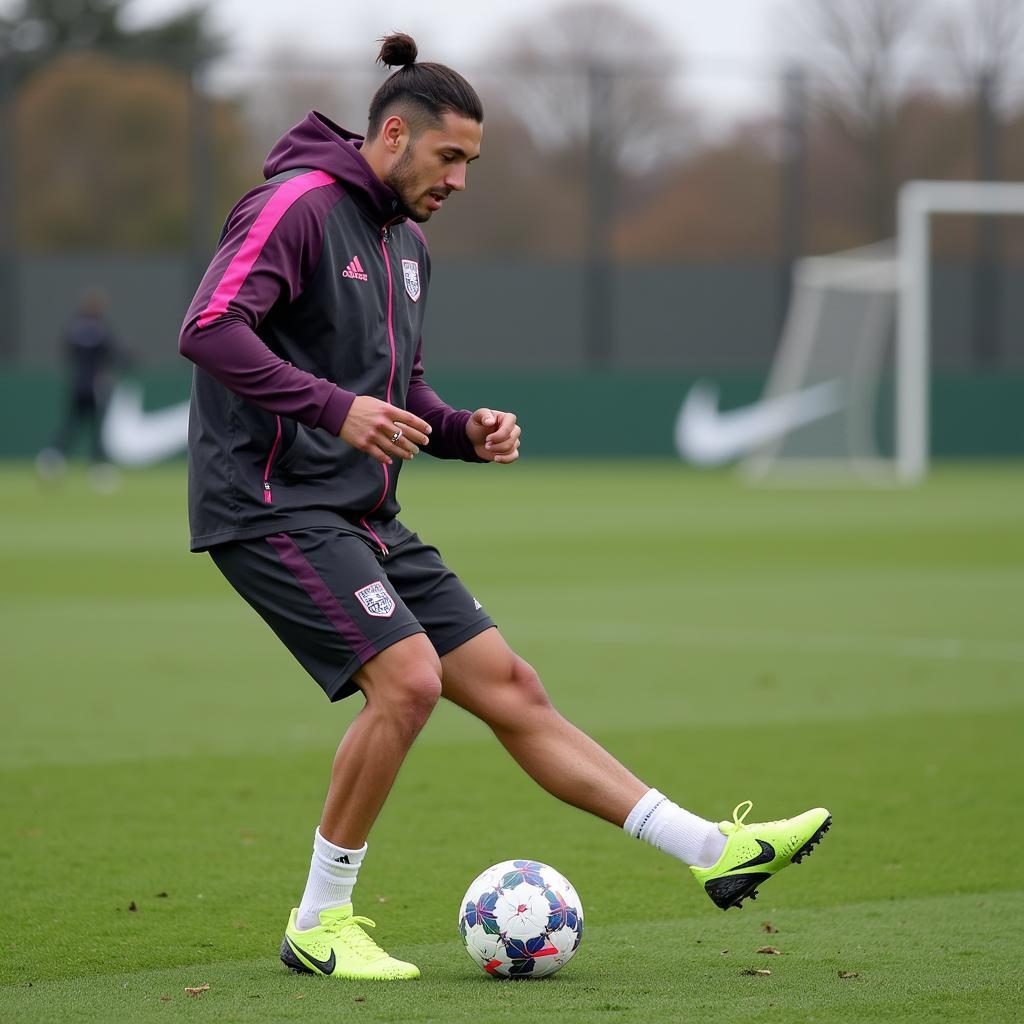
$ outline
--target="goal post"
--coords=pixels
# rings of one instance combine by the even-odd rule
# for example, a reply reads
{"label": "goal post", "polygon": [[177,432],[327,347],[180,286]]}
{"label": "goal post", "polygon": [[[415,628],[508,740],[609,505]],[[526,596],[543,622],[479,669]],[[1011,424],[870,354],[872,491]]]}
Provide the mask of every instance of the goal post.
{"label": "goal post", "polygon": [[[773,438],[748,455],[744,466],[750,478],[762,481],[780,477],[812,483],[826,483],[850,478],[879,483],[913,484],[925,478],[929,465],[932,277],[932,218],[937,215],[1024,215],[1024,183],[913,181],[903,186],[898,199],[896,240],[852,251],[802,259],[795,265],[793,297],[762,401],[769,403],[811,394],[827,382],[839,396],[833,413],[809,419],[807,424]],[[881,452],[877,435],[880,420],[888,422],[891,440]],[[881,403],[891,394],[893,407]]]}
{"label": "goal post", "polygon": [[897,315],[896,354],[896,446],[897,474],[901,480],[910,483],[923,479],[928,468],[930,415],[929,400],[931,317],[931,218],[937,214],[990,215],[1024,215],[1024,183],[933,181],[918,180],[908,183],[901,189],[898,202],[898,255],[901,277]]}

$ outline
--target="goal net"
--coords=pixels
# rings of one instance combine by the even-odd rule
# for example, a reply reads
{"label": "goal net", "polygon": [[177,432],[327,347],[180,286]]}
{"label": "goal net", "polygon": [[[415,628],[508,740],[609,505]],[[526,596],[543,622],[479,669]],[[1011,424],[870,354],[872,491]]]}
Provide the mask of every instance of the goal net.
{"label": "goal net", "polygon": [[752,480],[801,479],[814,483],[849,479],[912,484],[926,476],[929,456],[929,399],[931,316],[931,221],[935,214],[988,215],[1024,215],[1024,183],[914,181],[904,186],[899,195],[897,240],[869,247],[797,262],[791,304],[762,402],[768,405],[786,402],[804,410],[804,417],[794,416],[794,429],[781,429],[748,455],[743,466]]}
{"label": "goal net", "polygon": [[748,456],[744,467],[753,479],[763,479],[771,475],[819,481],[851,476],[882,481],[893,474],[892,424],[882,395],[891,394],[893,338],[900,269],[893,243],[800,260],[794,267],[792,298],[778,350],[761,403],[768,408],[787,400],[791,407],[791,427],[787,423]]}

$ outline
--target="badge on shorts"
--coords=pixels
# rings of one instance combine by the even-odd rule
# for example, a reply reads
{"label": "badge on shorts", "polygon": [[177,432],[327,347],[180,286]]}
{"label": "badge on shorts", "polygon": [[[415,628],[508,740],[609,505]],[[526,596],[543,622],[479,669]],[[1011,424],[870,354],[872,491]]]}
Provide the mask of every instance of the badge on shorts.
{"label": "badge on shorts", "polygon": [[405,287],[408,294],[413,301],[418,301],[421,292],[419,275],[418,262],[411,260],[403,259],[402,263]]}
{"label": "badge on shorts", "polygon": [[376,617],[388,618],[392,615],[396,607],[395,602],[383,585],[381,581],[376,581],[354,592],[355,595],[369,615]]}

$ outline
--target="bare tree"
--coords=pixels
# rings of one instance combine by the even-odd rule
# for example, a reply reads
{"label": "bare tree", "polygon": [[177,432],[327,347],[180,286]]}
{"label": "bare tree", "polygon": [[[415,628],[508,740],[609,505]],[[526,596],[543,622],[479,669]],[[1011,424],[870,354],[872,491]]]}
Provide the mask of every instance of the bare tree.
{"label": "bare tree", "polygon": [[17,79],[21,81],[59,55],[83,50],[98,51],[117,57],[144,61],[180,69],[188,69],[207,63],[224,52],[226,41],[214,34],[208,26],[208,10],[200,6],[185,8],[156,23],[143,26],[128,24],[128,0],[18,0],[5,6],[9,10],[0,13],[0,53],[9,52]]}
{"label": "bare tree", "polygon": [[1018,0],[974,0],[967,8],[947,13],[938,23],[936,34],[941,51],[949,55],[962,93],[974,109],[977,130],[976,169],[979,178],[992,179],[1001,177],[1000,152],[1001,120],[1008,118],[1012,104],[1019,99],[1019,81],[1014,83],[1014,75],[1024,53],[1024,9]]}
{"label": "bare tree", "polygon": [[[967,10],[948,14],[939,24],[937,35],[943,49],[950,54],[968,101],[973,108],[976,131],[975,149],[975,173],[980,180],[997,180],[1003,176],[1003,122],[1009,119],[1009,108],[1020,96],[1012,76],[1024,53],[1024,10],[1018,0],[973,0]],[[999,353],[999,325],[1002,287],[998,268],[1001,261],[1002,239],[1001,225],[996,218],[978,218],[973,271],[971,348],[978,365],[990,365],[997,361]]]}
{"label": "bare tree", "polygon": [[681,80],[682,60],[664,41],[656,27],[609,0],[574,1],[523,25],[501,44],[501,63],[509,66],[516,78],[506,92],[506,105],[525,123],[541,148],[549,153],[584,154],[592,143],[595,124],[608,142],[612,162],[624,168],[648,167],[692,147],[695,117],[672,91],[672,79]]}
{"label": "bare tree", "polygon": [[254,157],[260,162],[283,132],[306,116],[311,109],[319,110],[342,126],[357,133],[365,132],[369,100],[385,73],[350,54],[334,58],[302,52],[286,42],[270,48],[255,64],[222,63],[218,70],[218,83],[222,89],[238,96],[250,130]]}
{"label": "bare tree", "polygon": [[[949,12],[939,20],[936,35],[941,50],[948,53],[962,83],[973,93],[986,78],[996,83],[1007,84],[1024,56],[1024,7],[1019,0],[974,0],[965,8]],[[1010,90],[1000,90],[1005,102],[1011,98]]]}
{"label": "bare tree", "polygon": [[694,118],[671,92],[672,71],[680,72],[681,63],[654,26],[608,0],[585,0],[569,3],[527,24],[504,40],[496,59],[514,75],[504,94],[504,112],[524,124],[542,155],[559,169],[561,181],[584,200],[581,212],[583,268],[582,322],[588,363],[595,367],[608,365],[612,356],[613,328],[612,232],[625,191],[618,186],[623,175],[640,176],[693,144]]}
{"label": "bare tree", "polygon": [[836,119],[864,162],[866,175],[865,214],[874,236],[881,239],[891,234],[893,222],[895,125],[898,108],[904,96],[911,46],[920,40],[920,31],[928,5],[917,0],[802,0],[792,8],[800,25],[801,53],[814,76],[815,92],[819,107]]}

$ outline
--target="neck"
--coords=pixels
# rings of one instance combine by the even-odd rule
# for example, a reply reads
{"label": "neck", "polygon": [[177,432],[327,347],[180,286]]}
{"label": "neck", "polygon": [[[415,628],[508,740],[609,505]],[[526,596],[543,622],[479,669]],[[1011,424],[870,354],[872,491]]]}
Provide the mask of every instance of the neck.
{"label": "neck", "polygon": [[373,140],[365,140],[360,149],[360,153],[380,181],[384,181],[388,165],[388,158],[379,136]]}

